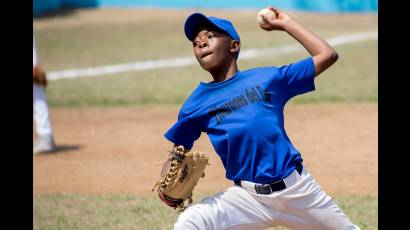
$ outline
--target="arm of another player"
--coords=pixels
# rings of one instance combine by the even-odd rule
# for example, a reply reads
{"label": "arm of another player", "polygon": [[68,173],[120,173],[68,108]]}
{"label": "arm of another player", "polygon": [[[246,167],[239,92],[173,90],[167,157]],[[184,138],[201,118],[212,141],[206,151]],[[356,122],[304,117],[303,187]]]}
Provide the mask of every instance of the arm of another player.
{"label": "arm of another player", "polygon": [[338,55],[336,51],[325,41],[306,28],[299,24],[298,22],[288,15],[277,9],[272,7],[267,7],[275,12],[277,18],[271,17],[268,15],[262,15],[263,19],[268,22],[270,26],[268,27],[265,26],[260,28],[268,31],[275,30],[280,30],[285,31],[289,34],[305,47],[306,49],[312,56],[315,68],[315,77],[328,68],[337,61]]}
{"label": "arm of another player", "polygon": [[45,87],[47,84],[46,73],[45,71],[40,64],[37,64],[33,66],[33,83],[35,83],[39,85],[41,85]]}

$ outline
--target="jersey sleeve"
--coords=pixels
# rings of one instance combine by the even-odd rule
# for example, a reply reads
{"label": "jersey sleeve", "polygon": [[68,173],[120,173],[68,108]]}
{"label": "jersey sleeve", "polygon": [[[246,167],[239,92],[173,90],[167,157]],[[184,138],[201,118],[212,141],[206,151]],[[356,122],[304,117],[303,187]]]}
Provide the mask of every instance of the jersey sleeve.
{"label": "jersey sleeve", "polygon": [[167,139],[177,145],[182,145],[187,149],[191,149],[193,145],[194,142],[199,138],[201,134],[201,130],[194,120],[192,119],[181,111],[178,116],[178,120],[164,135]]}
{"label": "jersey sleeve", "polygon": [[315,90],[314,79],[314,63],[312,57],[308,57],[297,62],[287,65],[279,67],[279,71],[281,75],[282,85],[284,93],[285,91],[286,99],[288,100],[293,97],[297,95],[309,92]]}
{"label": "jersey sleeve", "polygon": [[34,36],[33,38],[33,67],[37,65],[37,55],[35,43]]}

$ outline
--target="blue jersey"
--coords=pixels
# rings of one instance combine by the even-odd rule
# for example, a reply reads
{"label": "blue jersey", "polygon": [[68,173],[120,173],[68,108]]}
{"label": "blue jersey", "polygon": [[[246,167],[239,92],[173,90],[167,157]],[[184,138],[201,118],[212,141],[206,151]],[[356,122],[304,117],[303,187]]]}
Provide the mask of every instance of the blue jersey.
{"label": "blue jersey", "polygon": [[226,170],[226,178],[233,180],[245,180],[257,183],[270,183],[278,179],[282,179],[289,175],[295,168],[295,162],[301,160],[301,154],[293,146],[284,129],[283,109],[287,101],[294,96],[314,90],[314,60],[310,57],[294,63],[279,67],[260,67],[238,72],[230,78],[222,82],[212,83],[200,83],[183,105],[179,113],[177,122],[165,133],[165,137],[172,142],[190,149],[203,132],[207,133],[216,152],[220,157]]}

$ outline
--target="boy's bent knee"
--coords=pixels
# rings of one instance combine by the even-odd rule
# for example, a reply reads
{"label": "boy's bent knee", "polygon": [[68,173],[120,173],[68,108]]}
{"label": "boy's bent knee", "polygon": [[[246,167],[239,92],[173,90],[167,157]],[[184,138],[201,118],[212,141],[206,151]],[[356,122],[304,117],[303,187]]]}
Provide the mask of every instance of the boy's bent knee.
{"label": "boy's bent knee", "polygon": [[180,214],[177,221],[174,225],[174,230],[204,230],[209,229],[205,219],[198,208],[192,206],[188,208],[185,211]]}

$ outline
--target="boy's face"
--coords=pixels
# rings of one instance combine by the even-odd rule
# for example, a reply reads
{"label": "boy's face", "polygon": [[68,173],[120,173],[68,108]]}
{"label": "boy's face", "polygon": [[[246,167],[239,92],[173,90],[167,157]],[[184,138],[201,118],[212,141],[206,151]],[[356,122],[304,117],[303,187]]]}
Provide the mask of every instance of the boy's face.
{"label": "boy's face", "polygon": [[194,38],[193,43],[194,53],[201,67],[208,71],[211,71],[217,69],[222,66],[230,64],[230,60],[235,57],[236,53],[232,52],[232,44],[233,40],[226,33],[217,31],[206,27],[201,27],[198,31],[197,36]]}

